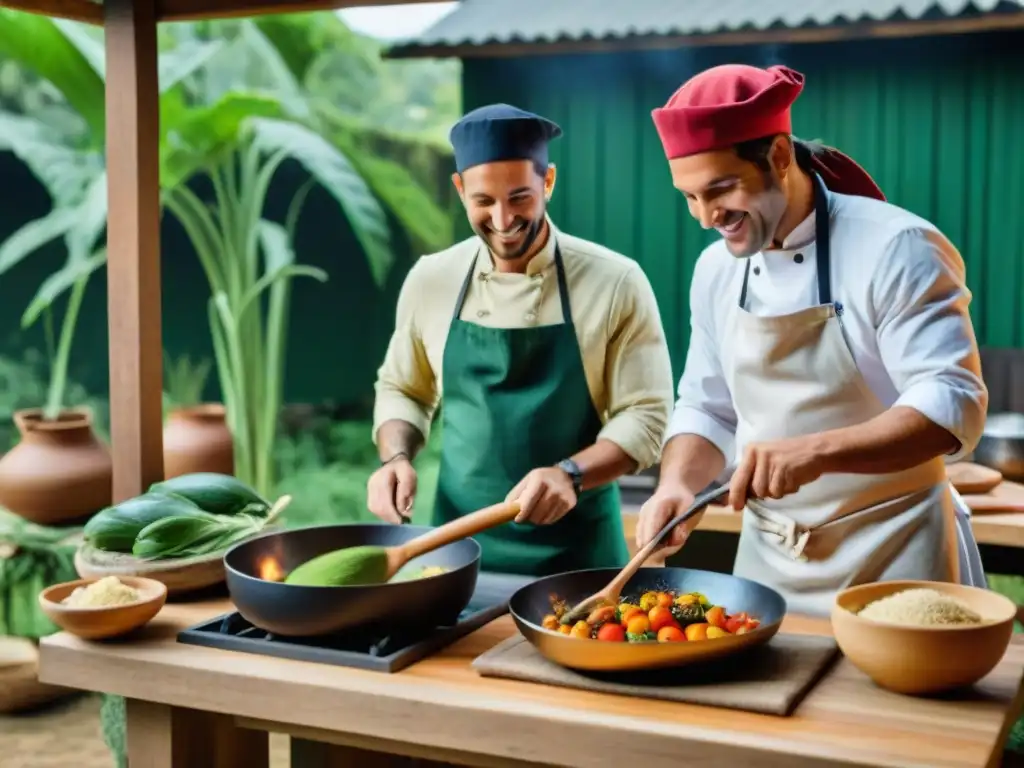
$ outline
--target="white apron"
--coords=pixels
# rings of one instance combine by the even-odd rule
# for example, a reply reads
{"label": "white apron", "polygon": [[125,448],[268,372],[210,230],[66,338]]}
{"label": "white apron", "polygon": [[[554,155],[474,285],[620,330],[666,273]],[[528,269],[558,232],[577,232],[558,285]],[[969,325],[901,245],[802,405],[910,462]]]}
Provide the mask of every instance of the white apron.
{"label": "white apron", "polygon": [[[837,592],[851,585],[880,580],[921,579],[986,585],[967,509],[948,481],[942,456],[911,469],[888,474],[826,474],[780,500],[749,500],[744,514],[734,574],[768,585],[783,595],[791,612],[828,616]],[[731,346],[722,355],[738,421],[736,440],[737,462],[748,443],[782,439],[861,424],[886,411],[860,373],[842,332],[842,304],[832,302],[830,280],[829,192],[815,175],[816,253],[820,305],[783,316],[759,317],[745,310],[750,265],[748,260],[739,302],[732,315]]]}

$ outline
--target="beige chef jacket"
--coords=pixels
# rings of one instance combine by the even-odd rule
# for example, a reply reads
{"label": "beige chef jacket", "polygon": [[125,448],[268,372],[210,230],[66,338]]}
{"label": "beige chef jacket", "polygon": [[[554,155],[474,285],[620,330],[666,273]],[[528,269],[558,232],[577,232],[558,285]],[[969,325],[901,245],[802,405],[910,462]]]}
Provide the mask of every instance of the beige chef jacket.
{"label": "beige chef jacket", "polygon": [[598,438],[614,442],[638,464],[638,471],[656,464],[675,395],[670,360],[657,302],[647,277],[636,262],[599,245],[559,232],[549,220],[551,235],[542,251],[530,261],[525,274],[495,272],[489,252],[475,236],[438,253],[420,258],[407,275],[398,300],[395,329],[377,378],[373,431],[375,441],[380,424],[393,419],[408,421],[426,437],[442,391],[442,360],[450,324],[464,278],[473,263],[474,274],[460,317],[464,320],[492,327],[511,328],[562,323],[562,314],[554,262],[554,241],[559,243],[567,282],[570,304],[592,400],[604,424]]}

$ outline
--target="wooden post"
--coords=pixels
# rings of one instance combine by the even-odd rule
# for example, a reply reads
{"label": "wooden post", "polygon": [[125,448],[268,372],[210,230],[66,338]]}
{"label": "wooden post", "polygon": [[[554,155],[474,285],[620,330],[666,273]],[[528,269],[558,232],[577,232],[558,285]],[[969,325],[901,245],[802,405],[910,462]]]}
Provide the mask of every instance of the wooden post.
{"label": "wooden post", "polygon": [[158,144],[159,106],[155,0],[106,0],[103,4],[106,35],[106,106],[108,194],[107,263],[111,434],[113,458],[113,495],[115,503],[140,493],[150,484],[163,479],[162,436],[162,361],[159,233],[160,225]]}

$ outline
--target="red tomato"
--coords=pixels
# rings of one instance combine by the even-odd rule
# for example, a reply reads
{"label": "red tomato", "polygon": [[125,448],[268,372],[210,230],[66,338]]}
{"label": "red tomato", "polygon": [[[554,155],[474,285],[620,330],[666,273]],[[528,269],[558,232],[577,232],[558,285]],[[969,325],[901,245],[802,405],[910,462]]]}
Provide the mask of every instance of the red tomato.
{"label": "red tomato", "polygon": [[620,642],[625,641],[625,630],[621,624],[607,623],[600,627],[597,633],[597,640]]}
{"label": "red tomato", "polygon": [[673,601],[673,597],[671,594],[664,592],[658,592],[657,595],[657,606],[662,606],[668,608],[672,607]]}
{"label": "red tomato", "polygon": [[657,640],[662,643],[669,642],[675,642],[686,641],[685,635],[678,625],[663,626],[657,633]]}
{"label": "red tomato", "polygon": [[740,614],[738,615],[732,616],[726,619],[724,629],[731,634],[735,634],[739,628],[746,624],[745,614]]}
{"label": "red tomato", "polygon": [[669,608],[664,606],[659,605],[651,609],[648,615],[651,630],[658,632],[664,627],[669,626],[675,623],[674,619]]}

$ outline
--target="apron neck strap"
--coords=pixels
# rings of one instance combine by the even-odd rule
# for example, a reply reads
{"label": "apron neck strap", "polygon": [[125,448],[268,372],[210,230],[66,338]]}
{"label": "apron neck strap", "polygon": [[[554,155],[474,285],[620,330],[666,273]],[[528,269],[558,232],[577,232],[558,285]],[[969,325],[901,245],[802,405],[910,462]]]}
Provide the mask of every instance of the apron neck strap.
{"label": "apron neck strap", "polygon": [[[814,189],[815,237],[818,297],[820,305],[827,305],[832,303],[830,275],[830,212],[831,198],[820,176],[816,173],[811,173]],[[752,260],[748,258],[746,262],[739,303],[741,308],[745,308]]]}
{"label": "apron neck strap", "polygon": [[[560,246],[556,239],[555,244],[554,259],[559,293],[564,323],[571,324],[571,311],[568,287],[561,254]],[[474,254],[457,298],[452,320],[459,320],[475,270],[476,264],[480,254],[480,248]],[[553,233],[549,236],[554,237]]]}

